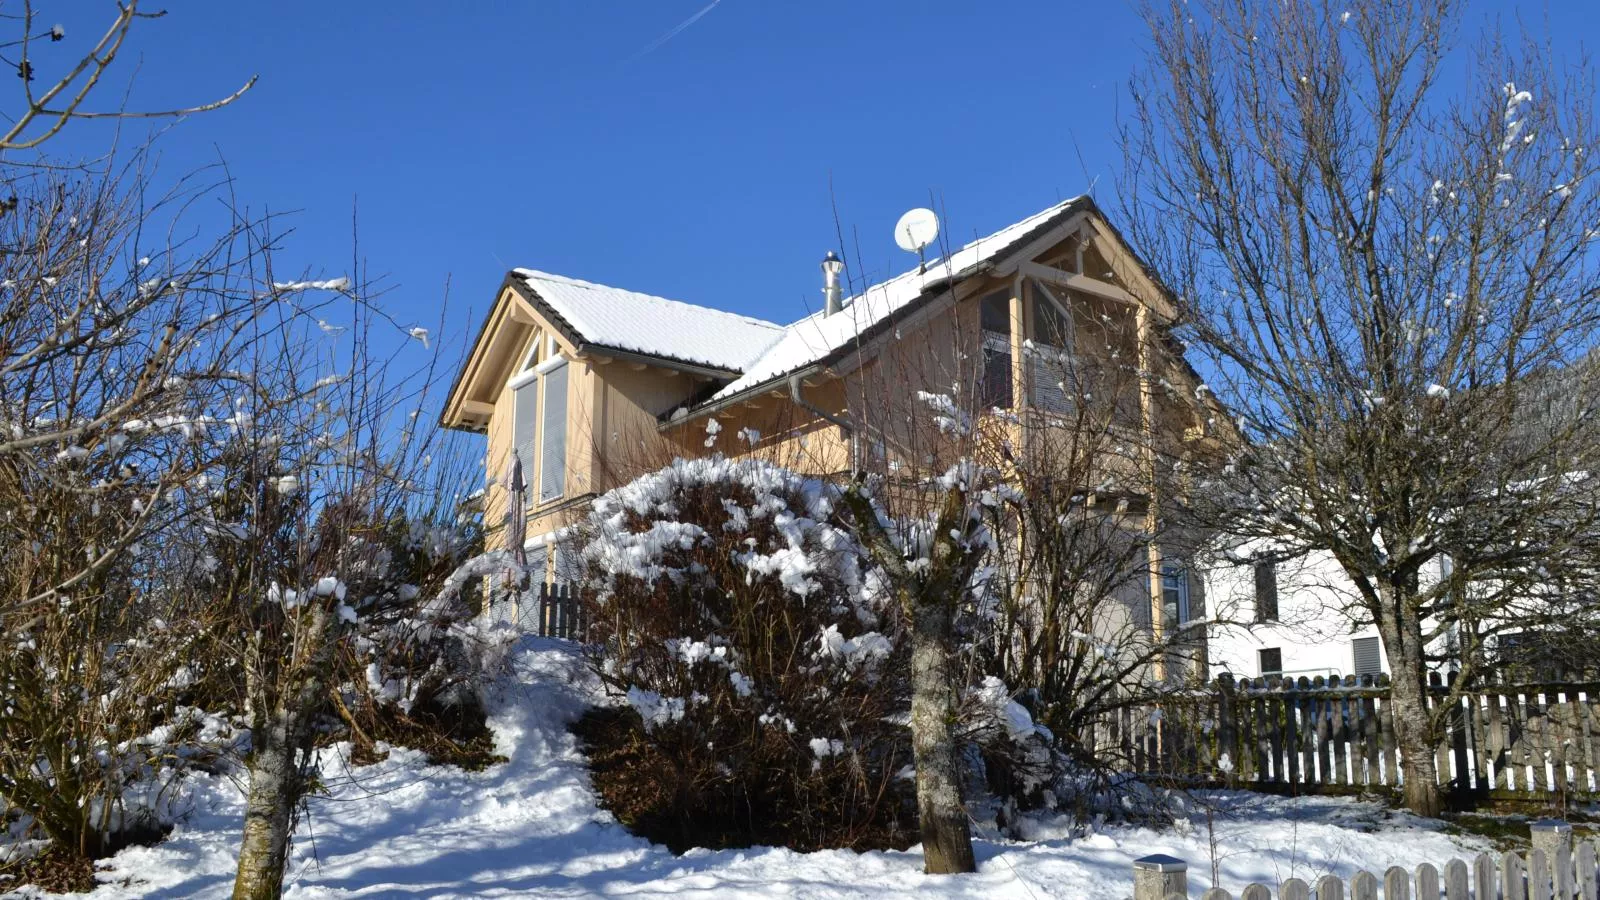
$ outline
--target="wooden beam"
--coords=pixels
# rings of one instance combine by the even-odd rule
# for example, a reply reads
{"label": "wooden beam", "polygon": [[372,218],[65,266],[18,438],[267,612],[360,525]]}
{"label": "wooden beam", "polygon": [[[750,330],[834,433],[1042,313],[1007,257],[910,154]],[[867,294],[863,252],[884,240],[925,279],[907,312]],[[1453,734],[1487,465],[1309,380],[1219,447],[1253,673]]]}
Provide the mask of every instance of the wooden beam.
{"label": "wooden beam", "polygon": [[462,401],[460,409],[463,414],[487,417],[492,416],[494,409],[494,405],[484,401],[467,399]]}
{"label": "wooden beam", "polygon": [[1136,306],[1140,305],[1137,299],[1119,286],[1083,275],[1031,262],[1021,263],[1019,271],[1023,274],[1038,280],[1112,300],[1123,304]]}
{"label": "wooden beam", "polygon": [[[1136,321],[1138,344],[1140,415],[1143,449],[1142,469],[1147,480],[1148,500],[1145,518],[1145,531],[1150,537],[1147,549],[1148,581],[1151,615],[1152,640],[1159,647],[1165,636],[1163,576],[1163,552],[1155,537],[1160,524],[1159,503],[1156,487],[1156,458],[1153,440],[1156,416],[1154,385],[1151,310],[1141,303],[1137,308]],[[1153,659],[1154,677],[1159,682],[1167,679],[1166,654],[1162,651]]]}
{"label": "wooden beam", "polygon": [[1024,353],[1024,343],[1026,336],[1022,277],[1019,275],[1013,280],[1011,296],[1009,300],[1010,334],[1010,350],[1012,370],[1012,409],[1020,411],[1028,405],[1026,359]]}

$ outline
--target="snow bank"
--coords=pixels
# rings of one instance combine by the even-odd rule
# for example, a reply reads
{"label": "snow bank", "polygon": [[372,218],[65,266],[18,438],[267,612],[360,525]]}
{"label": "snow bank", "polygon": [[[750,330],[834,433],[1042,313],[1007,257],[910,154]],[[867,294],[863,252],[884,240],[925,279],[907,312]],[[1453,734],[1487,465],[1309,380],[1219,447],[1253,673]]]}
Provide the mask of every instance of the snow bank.
{"label": "snow bank", "polygon": [[[1131,859],[1151,853],[1169,853],[1190,862],[1193,893],[1210,886],[1211,855],[1204,813],[1193,810],[1174,831],[1108,826],[1075,829],[1063,819],[1025,820],[1026,843],[1003,841],[980,825],[975,876],[923,876],[920,851],[795,853],[775,848],[692,852],[679,857],[632,836],[596,805],[580,753],[566,727],[600,694],[571,647],[529,637],[515,655],[514,673],[492,701],[491,723],[506,763],[478,773],[425,765],[421,754],[399,750],[377,766],[349,767],[339,747],[326,751],[332,796],[313,799],[294,848],[286,894],[290,898],[401,897],[761,897],[820,898],[867,897],[1076,898],[1125,898],[1131,893]],[[1222,884],[1235,892],[1250,881],[1337,874],[1465,856],[1484,848],[1442,833],[1437,826],[1369,803],[1333,798],[1280,798],[1238,793],[1206,796],[1216,809],[1215,834]],[[221,777],[195,779],[184,789],[189,818],[159,847],[127,849],[103,864],[95,900],[140,897],[227,897],[243,809],[237,786]]]}

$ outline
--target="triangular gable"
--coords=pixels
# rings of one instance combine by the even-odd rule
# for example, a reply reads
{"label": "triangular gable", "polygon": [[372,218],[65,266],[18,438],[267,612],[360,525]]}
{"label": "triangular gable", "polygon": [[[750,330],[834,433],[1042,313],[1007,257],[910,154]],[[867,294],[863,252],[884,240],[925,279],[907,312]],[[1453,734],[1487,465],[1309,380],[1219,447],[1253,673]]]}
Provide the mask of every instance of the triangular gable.
{"label": "triangular gable", "polygon": [[576,353],[577,344],[564,324],[554,320],[531,303],[516,280],[508,275],[487,315],[476,339],[446,398],[440,421],[444,427],[479,432],[486,430],[496,399],[525,353],[529,340],[536,331],[552,335],[566,352]]}

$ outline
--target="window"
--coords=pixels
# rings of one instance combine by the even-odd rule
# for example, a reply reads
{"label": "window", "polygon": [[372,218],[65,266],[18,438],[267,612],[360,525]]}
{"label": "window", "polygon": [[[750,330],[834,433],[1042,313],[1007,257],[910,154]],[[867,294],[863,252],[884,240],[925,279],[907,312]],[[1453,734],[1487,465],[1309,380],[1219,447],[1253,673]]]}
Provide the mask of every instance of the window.
{"label": "window", "polygon": [[[535,453],[538,423],[538,378],[536,370],[542,342],[537,332],[532,340],[520,370],[511,380],[509,385],[513,393],[512,436],[513,463],[520,464],[522,483],[525,489],[531,488],[535,474]],[[511,463],[507,464],[506,489],[512,489]]]}
{"label": "window", "polygon": [[1190,621],[1190,602],[1187,572],[1180,560],[1166,560],[1162,566],[1163,613],[1172,624],[1181,625]]}
{"label": "window", "polygon": [[980,302],[980,325],[982,341],[982,370],[981,399],[985,407],[1011,408],[1013,404],[1012,388],[1013,384],[1011,337],[1010,297],[1008,292],[1000,291],[984,297]]}
{"label": "window", "polygon": [[1353,673],[1358,676],[1365,675],[1377,675],[1382,673],[1381,647],[1379,637],[1365,637],[1352,639]]}
{"label": "window", "polygon": [[1259,623],[1264,622],[1273,622],[1279,620],[1278,589],[1275,564],[1271,562],[1257,562],[1254,567],[1254,591],[1255,621]]}
{"label": "window", "polygon": [[[520,464],[522,485],[526,489],[532,482],[535,471],[535,451],[537,431],[538,380],[535,376],[513,386],[513,462]],[[508,471],[506,487],[509,491],[513,486]]]}
{"label": "window", "polygon": [[1030,355],[1031,399],[1036,408],[1051,412],[1068,413],[1074,409],[1074,365],[1070,355],[1071,341],[1070,321],[1065,308],[1050,290],[1036,282],[1028,281],[1029,289],[1033,351]]}
{"label": "window", "polygon": [[1281,675],[1283,671],[1282,656],[1282,648],[1265,648],[1258,651],[1258,656],[1260,675],[1264,676],[1273,675]]}
{"label": "window", "polygon": [[564,496],[566,469],[566,438],[568,366],[565,360],[557,357],[544,364],[541,380],[544,385],[544,408],[543,412],[539,499],[541,504]]}

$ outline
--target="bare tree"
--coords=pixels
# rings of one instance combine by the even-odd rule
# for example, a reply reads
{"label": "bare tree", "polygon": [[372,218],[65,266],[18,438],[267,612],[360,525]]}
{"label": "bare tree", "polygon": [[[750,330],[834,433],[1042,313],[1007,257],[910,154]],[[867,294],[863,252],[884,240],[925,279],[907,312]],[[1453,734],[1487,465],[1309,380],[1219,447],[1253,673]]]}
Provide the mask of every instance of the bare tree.
{"label": "bare tree", "polygon": [[[119,0],[107,29],[86,49],[61,61],[51,50],[65,42],[71,44],[62,25],[43,26],[31,0],[23,0],[20,10],[0,8],[0,20],[9,20],[14,36],[0,43],[0,60],[13,67],[19,80],[23,104],[12,109],[7,129],[0,136],[0,152],[36,149],[57,135],[71,122],[92,119],[170,118],[218,109],[242,97],[256,82],[254,75],[235,92],[217,100],[189,107],[163,110],[89,109],[86,102],[98,90],[137,22],[163,17],[166,12],[141,10],[139,0]],[[42,66],[53,80],[34,84]]]}
{"label": "bare tree", "polygon": [[[313,746],[322,718],[343,715],[347,724],[359,729],[342,705],[340,683],[360,676],[340,668],[341,661],[362,672],[367,659],[348,645],[377,643],[377,633],[360,631],[362,618],[387,610],[414,610],[424,585],[406,581],[390,536],[413,525],[416,511],[435,509],[441,499],[431,468],[443,434],[420,413],[423,400],[436,385],[436,355],[420,366],[405,365],[403,355],[421,351],[409,340],[389,354],[368,330],[391,327],[362,284],[347,278],[275,282],[268,257],[256,271],[261,293],[279,300],[274,313],[260,317],[247,394],[235,402],[238,425],[211,479],[217,486],[205,515],[214,604],[226,611],[226,623],[217,639],[225,657],[239,661],[252,740],[247,805],[234,898],[275,898],[281,894],[283,874],[299,808],[320,777]],[[327,344],[313,295],[331,296],[347,306],[353,339],[335,343],[344,351],[318,354],[312,348]],[[428,615],[457,618],[460,578],[432,585],[441,592]],[[449,563],[460,548],[447,539],[440,555]]]}
{"label": "bare tree", "polygon": [[1550,613],[1537,594],[1590,584],[1594,561],[1596,444],[1591,433],[1596,372],[1589,359],[1600,315],[1592,249],[1600,208],[1591,151],[1596,139],[1591,70],[1560,70],[1538,46],[1514,54],[1492,35],[1475,48],[1473,75],[1454,93],[1443,78],[1461,5],[1451,0],[1334,3],[1208,0],[1147,5],[1151,68],[1135,89],[1134,117],[1123,133],[1129,160],[1126,189],[1136,240],[1194,315],[1194,334],[1209,352],[1217,392],[1234,411],[1247,441],[1209,483],[1212,518],[1244,538],[1267,538],[1278,551],[1329,550],[1354,586],[1362,612],[1378,624],[1394,677],[1392,693],[1407,807],[1430,816],[1442,808],[1433,753],[1448,703],[1426,704],[1426,671],[1452,636],[1462,689],[1486,662],[1484,639],[1521,612]]}
{"label": "bare tree", "polygon": [[161,721],[173,722],[200,620],[187,617],[186,597],[163,578],[173,537],[194,512],[194,482],[218,457],[208,434],[227,428],[253,321],[272,301],[240,286],[239,228],[208,244],[175,245],[144,226],[205,193],[188,187],[162,198],[115,177],[79,179],[54,173],[22,184],[11,212],[0,222],[0,419],[0,681],[11,701],[0,708],[0,796],[31,814],[58,852],[92,858],[110,852],[143,827],[121,807],[122,787],[148,765],[161,765],[163,746],[143,757],[139,739]]}

